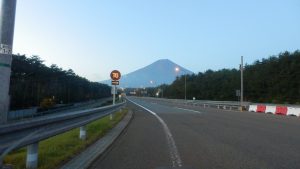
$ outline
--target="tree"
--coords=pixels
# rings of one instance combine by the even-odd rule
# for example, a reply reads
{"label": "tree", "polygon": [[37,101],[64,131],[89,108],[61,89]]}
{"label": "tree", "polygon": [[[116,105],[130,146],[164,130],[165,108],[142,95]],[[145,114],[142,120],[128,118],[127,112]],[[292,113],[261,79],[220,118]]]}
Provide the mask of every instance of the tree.
{"label": "tree", "polygon": [[[277,56],[272,56],[267,59],[257,60],[251,65],[246,65],[244,71],[244,96],[246,101],[259,102],[282,103],[289,103],[293,104],[295,103],[300,104],[300,51],[298,50],[292,53],[286,52],[281,53]],[[196,75],[187,75],[187,98],[191,99],[195,97],[202,100],[237,100],[237,96],[235,94],[235,90],[240,89],[240,72],[236,69],[223,69],[218,71],[208,70],[204,72],[200,72]],[[182,76],[177,78],[171,85],[164,86],[164,96],[168,98],[184,98],[184,76]]]}
{"label": "tree", "polygon": [[42,101],[46,99],[52,98],[57,103],[70,103],[86,101],[110,96],[110,87],[106,85],[99,83],[95,82],[91,82],[88,80],[75,74],[72,69],[67,70],[63,70],[63,69],[54,64],[49,67],[46,66],[41,59],[37,56],[27,57],[24,55],[13,55],[12,69],[11,82],[10,92],[11,98],[11,109],[17,109],[31,107],[35,106],[39,106]]}

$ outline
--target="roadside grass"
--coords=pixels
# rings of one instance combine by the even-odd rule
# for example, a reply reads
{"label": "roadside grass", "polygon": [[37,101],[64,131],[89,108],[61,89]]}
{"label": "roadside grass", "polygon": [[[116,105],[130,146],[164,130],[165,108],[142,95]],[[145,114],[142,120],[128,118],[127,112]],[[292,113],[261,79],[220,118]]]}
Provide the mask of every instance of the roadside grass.
{"label": "roadside grass", "polygon": [[[114,113],[113,120],[110,120],[109,116],[99,119],[87,125],[86,126],[87,133],[87,137],[85,141],[79,139],[79,128],[74,129],[64,133],[39,142],[38,159],[38,169],[52,169],[57,168],[83,150],[88,146],[96,141],[102,137],[120,121],[125,115],[128,111],[128,109],[123,108],[122,111],[117,111],[119,112]],[[26,168],[26,148],[22,148],[12,152],[7,155],[4,160],[4,164],[12,164],[14,169],[22,169]]]}

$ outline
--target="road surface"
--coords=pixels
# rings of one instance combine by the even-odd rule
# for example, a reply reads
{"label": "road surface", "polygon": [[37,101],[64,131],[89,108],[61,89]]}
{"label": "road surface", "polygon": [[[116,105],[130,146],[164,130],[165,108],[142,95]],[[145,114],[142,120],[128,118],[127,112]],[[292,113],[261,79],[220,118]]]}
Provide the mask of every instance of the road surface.
{"label": "road surface", "polygon": [[129,97],[132,102],[127,105],[134,111],[134,117],[128,127],[119,138],[105,154],[97,159],[89,168],[114,169],[161,169],[168,168],[211,169],[219,168],[230,169],[300,169],[300,119],[296,117],[280,116],[248,112],[226,111],[222,110],[179,105],[152,100],[139,98]]}

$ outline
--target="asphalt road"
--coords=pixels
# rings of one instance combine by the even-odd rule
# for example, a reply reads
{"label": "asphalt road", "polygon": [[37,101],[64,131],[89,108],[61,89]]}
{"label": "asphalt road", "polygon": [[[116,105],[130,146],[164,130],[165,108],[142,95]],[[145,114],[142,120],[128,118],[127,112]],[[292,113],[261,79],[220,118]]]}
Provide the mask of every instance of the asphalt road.
{"label": "asphalt road", "polygon": [[208,169],[281,169],[300,169],[300,118],[247,112],[226,111],[222,110],[178,105],[152,100],[137,98],[128,98],[144,108],[132,103],[128,105],[134,112],[134,118],[127,128],[119,138],[105,154],[97,159],[90,168],[113,169],[152,169],[175,168]]}

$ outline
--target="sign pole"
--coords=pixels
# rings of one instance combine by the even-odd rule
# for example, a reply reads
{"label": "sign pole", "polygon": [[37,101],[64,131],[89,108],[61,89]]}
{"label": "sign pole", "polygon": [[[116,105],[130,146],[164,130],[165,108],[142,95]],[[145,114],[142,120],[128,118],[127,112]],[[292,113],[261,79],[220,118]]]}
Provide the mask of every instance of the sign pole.
{"label": "sign pole", "polygon": [[115,105],[115,99],[116,89],[116,85],[113,85],[113,105]]}
{"label": "sign pole", "polygon": [[13,38],[14,32],[15,15],[16,5],[16,0],[0,0],[0,124],[6,123],[7,121],[7,115],[9,108],[9,99],[10,101],[9,95],[10,77],[11,73],[12,53]]}
{"label": "sign pole", "polygon": [[[115,105],[115,97],[116,89],[116,85],[113,85],[113,105]],[[111,112],[110,116],[110,120],[113,120],[113,115]]]}
{"label": "sign pole", "polygon": [[[121,73],[117,70],[113,70],[110,75],[110,76],[112,80],[112,87],[113,101],[113,105],[115,105],[115,101],[116,97],[115,94],[116,96],[116,85],[119,85],[119,80],[121,77]],[[114,119],[113,118],[113,114],[111,112],[110,116],[110,120]]]}

